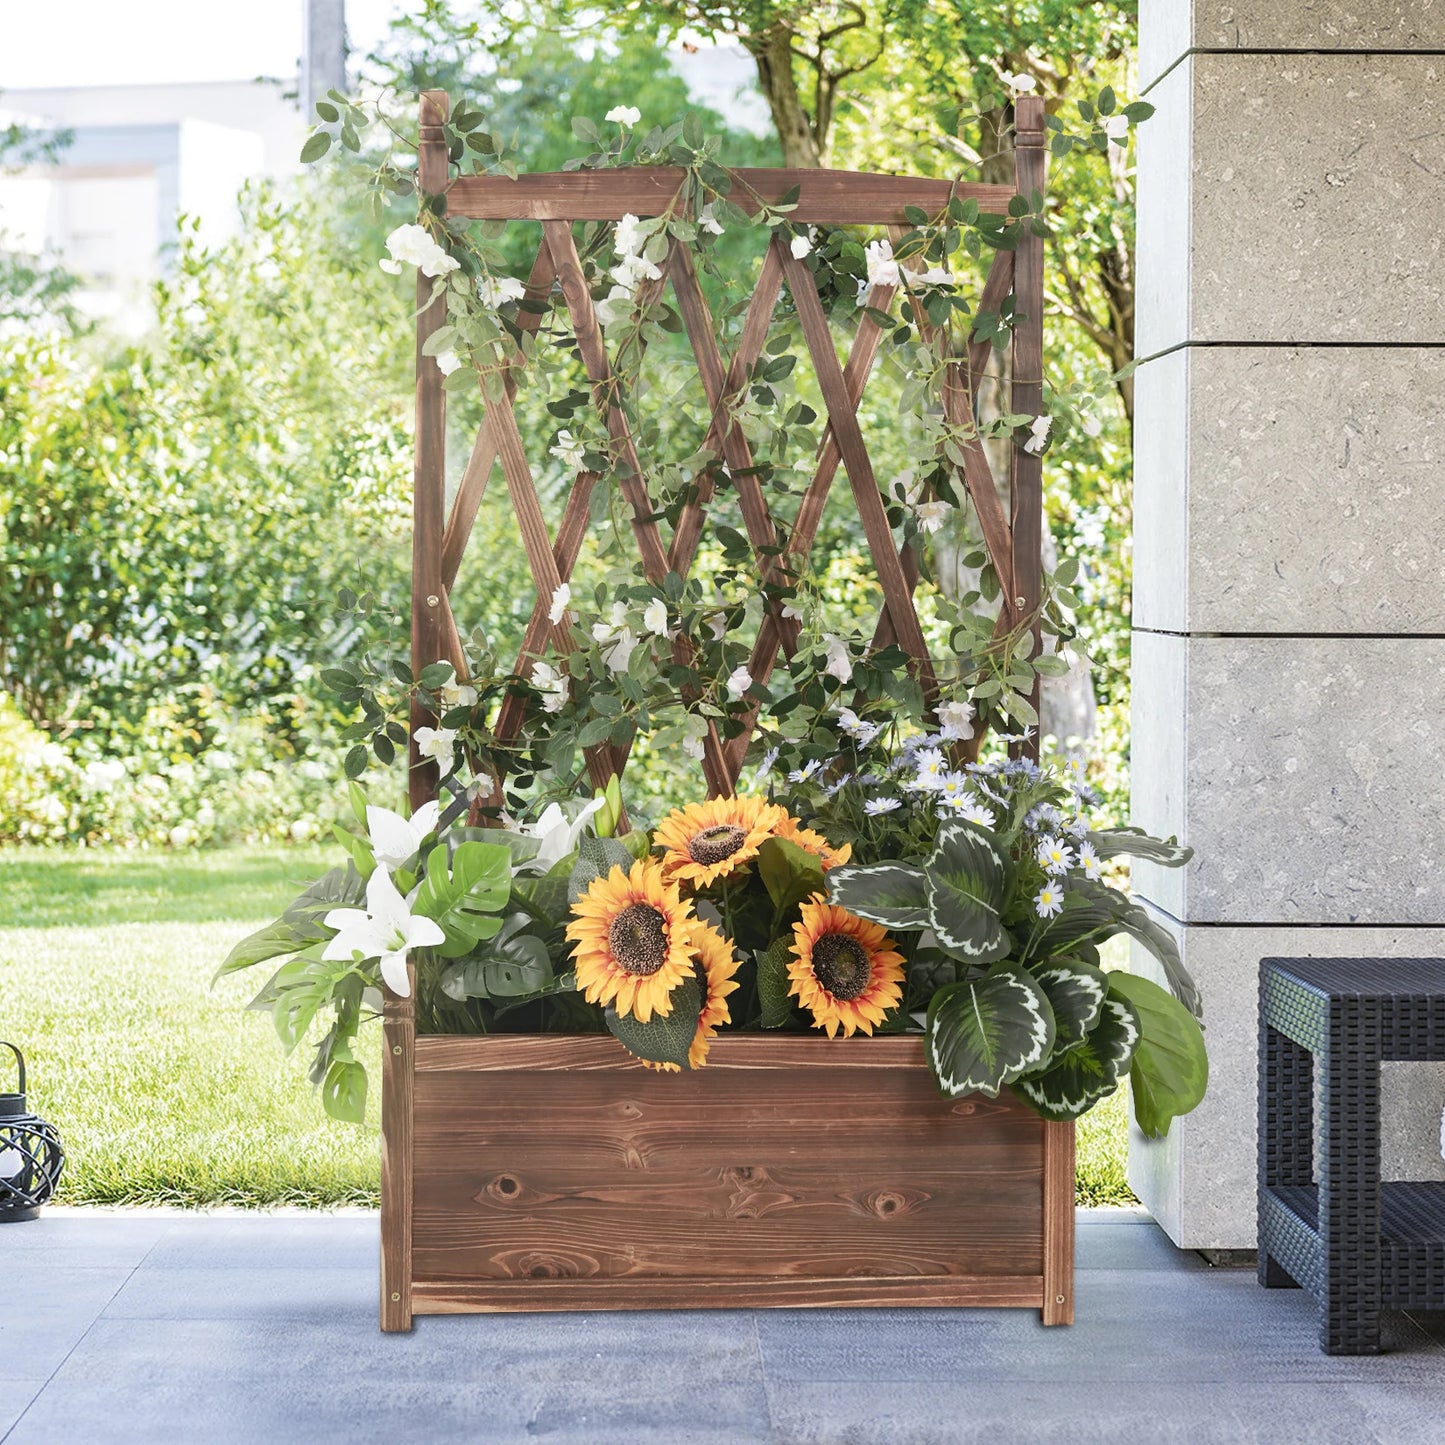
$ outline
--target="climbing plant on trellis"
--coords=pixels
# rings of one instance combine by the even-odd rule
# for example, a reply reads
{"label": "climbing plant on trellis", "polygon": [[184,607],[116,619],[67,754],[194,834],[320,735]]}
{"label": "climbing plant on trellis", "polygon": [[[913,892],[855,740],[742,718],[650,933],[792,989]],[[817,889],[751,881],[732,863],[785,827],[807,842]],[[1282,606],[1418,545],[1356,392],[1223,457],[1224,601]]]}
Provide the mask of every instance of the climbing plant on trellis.
{"label": "climbing plant on trellis", "polygon": [[[575,225],[661,215],[680,205],[698,207],[686,168],[658,164],[541,175],[449,175],[448,99],[441,91],[422,98],[417,186],[452,232],[469,223],[541,222],[542,237],[510,333],[499,334],[482,377],[486,401],[480,429],[449,508],[446,503],[446,398],[451,380],[436,363],[439,335],[449,324],[442,280],[418,274],[412,665],[415,677],[445,659],[464,682],[469,666],[452,599],[474,522],[494,472],[500,470],[536,593],[514,674],[525,682],[545,654],[565,659],[578,645],[567,609],[554,604],[578,565],[603,470],[578,470],[554,532],[549,526],[514,403],[528,381],[526,347],[548,317],[564,323],[609,440],[608,463],[626,510],[642,576],[658,590],[688,577],[717,506],[719,475],[730,481],[754,560],[762,609],[746,672],[761,684],[798,645],[799,620],[786,604],[792,582],[807,561],[840,469],[859,518],[882,595],[872,646],[901,648],[928,711],[939,702],[938,678],[914,601],[920,575],[920,537],[896,539],[858,412],[887,326],[911,274],[897,269],[868,288],[844,362],[805,247],[788,242],[809,227],[883,226],[902,256],[924,216],[945,227],[982,216],[1005,217],[974,314],[981,318],[1010,314],[1009,406],[1016,422],[1042,412],[1043,193],[1046,131],[1041,101],[1018,99],[1014,186],[827,171],[751,170],[726,173],[731,202],[746,209],[776,207],[788,220],[771,234],[736,343],[725,355],[690,249],[673,236],[652,276],[639,284],[635,305],[645,311],[670,289],[712,415],[704,445],[726,468],[704,470],[669,523],[651,495],[620,391],[622,379],[608,345],[574,234]],[[938,396],[955,466],[998,586],[997,639],[1012,639],[1024,659],[1040,650],[1041,459],[1025,425],[1012,430],[1006,487],[999,486],[977,417],[979,390],[996,344],[981,326],[938,368]],[[785,526],[769,507],[736,402],[755,375],[784,286],[789,292],[824,407],[822,440],[796,513]],[[700,762],[711,796],[733,792],[764,704],[754,700],[723,721],[708,715]],[[438,726],[439,710],[422,690],[412,698],[411,796],[414,807],[437,794],[438,768],[416,745],[418,729]],[[633,739],[606,737],[584,746],[588,774],[598,788],[625,774]],[[525,686],[509,688],[490,725],[501,747],[516,739],[536,700]],[[902,301],[921,340],[938,345],[943,321],[910,293]],[[686,666],[694,643],[681,634],[670,642],[674,661]],[[1019,692],[1037,707],[1037,675],[1029,669]]]}

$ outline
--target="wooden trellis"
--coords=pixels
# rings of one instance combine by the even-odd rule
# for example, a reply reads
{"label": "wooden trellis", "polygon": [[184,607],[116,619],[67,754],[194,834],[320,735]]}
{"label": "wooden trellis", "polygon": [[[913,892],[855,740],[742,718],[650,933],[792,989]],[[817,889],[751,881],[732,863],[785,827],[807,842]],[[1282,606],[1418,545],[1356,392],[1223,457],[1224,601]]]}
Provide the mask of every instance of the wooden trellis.
{"label": "wooden trellis", "polygon": [[[659,280],[647,283],[640,300],[650,306],[670,282],[712,414],[706,443],[729,467],[761,581],[798,568],[809,553],[840,465],[847,476],[884,597],[874,645],[899,644],[908,654],[930,704],[938,687],[913,598],[920,570],[912,548],[894,541],[857,413],[884,333],[864,308],[843,365],[811,271],[775,233],[766,252],[735,352],[725,357],[688,251],[674,242]],[[519,325],[535,331],[549,305],[559,300],[622,463],[619,480],[645,576],[659,587],[670,572],[687,577],[714,497],[706,475],[664,538],[623,411],[609,399],[612,368],[573,237],[573,223],[659,215],[671,204],[685,175],[680,169],[647,168],[501,177],[467,176],[448,182],[445,92],[427,92],[422,98],[419,177],[424,193],[447,193],[447,215],[478,220],[540,220],[544,234],[530,276]],[[412,652],[413,670],[448,657],[463,678],[467,668],[450,598],[485,489],[499,461],[537,592],[516,670],[525,676],[549,643],[562,655],[574,647],[567,621],[549,621],[550,598],[576,565],[588,524],[594,472],[577,475],[555,536],[548,529],[512,406],[523,372],[520,355],[507,368],[500,397],[489,403],[449,513],[445,501],[445,394],[442,374],[424,346],[446,319],[442,305],[428,305],[431,282],[418,277]],[[812,477],[791,528],[782,537],[752,469],[748,440],[729,409],[761,354],[783,284],[787,283],[825,404],[826,427]],[[1015,194],[1030,197],[1044,190],[1045,134],[1042,100],[1022,96],[1016,106],[1016,185],[987,185],[847,172],[765,169],[743,171],[731,200],[753,194],[774,201],[796,187],[795,224],[885,225],[895,237],[905,228],[906,206],[939,215],[953,196],[976,201],[984,212],[1004,213]],[[1001,631],[1032,625],[1037,645],[1041,587],[1041,459],[1018,446],[1011,447],[1008,515],[972,419],[991,344],[982,339],[945,369],[942,402],[946,419],[973,439],[964,445],[964,478],[1002,594]],[[1011,410],[1036,415],[1042,408],[1043,243],[1027,229],[1016,250],[996,252],[978,305],[992,311],[1013,295]],[[747,668],[760,683],[797,643],[797,625],[766,590],[767,605]],[[742,733],[726,741],[710,723],[703,764],[710,796],[733,792],[757,718],[755,709]],[[586,750],[595,785],[624,770],[629,749],[602,743]],[[412,806],[436,796],[438,775],[411,744]],[[503,740],[514,738],[524,720],[526,701],[514,694],[504,702],[495,730]],[[887,312],[898,287],[873,286],[867,307]],[[412,732],[437,720],[419,704],[413,704]],[[688,657],[686,639],[675,644],[679,661]]]}

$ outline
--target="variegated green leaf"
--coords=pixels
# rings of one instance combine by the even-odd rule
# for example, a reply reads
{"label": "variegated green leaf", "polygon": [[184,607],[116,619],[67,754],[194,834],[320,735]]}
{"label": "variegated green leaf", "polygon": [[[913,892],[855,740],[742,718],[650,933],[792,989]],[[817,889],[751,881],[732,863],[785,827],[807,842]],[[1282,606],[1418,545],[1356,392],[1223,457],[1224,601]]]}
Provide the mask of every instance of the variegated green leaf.
{"label": "variegated green leaf", "polygon": [[1101,859],[1124,855],[1146,860],[1167,867],[1182,867],[1193,857],[1193,849],[1179,844],[1175,838],[1160,840],[1133,826],[1090,831],[1087,838]]}
{"label": "variegated green leaf", "polygon": [[1137,1016],[1126,1000],[1112,995],[1104,1000],[1098,1019],[1082,1043],[1061,1055],[1056,1053],[1044,1071],[1015,1080],[1014,1089],[1043,1117],[1054,1120],[1076,1119],[1117,1088],[1134,1055],[1140,1036]]}
{"label": "variegated green leaf", "polygon": [[1021,970],[1009,968],[979,980],[957,983],[939,990],[930,1002],[927,1019],[927,1045],[930,1065],[941,1090],[950,1097],[978,1091],[993,1098],[1003,1086],[1048,1058],[1054,1040],[1054,1019],[1047,997],[1031,977]]}
{"label": "variegated green leaf", "polygon": [[927,863],[929,922],[942,948],[976,963],[990,963],[1008,956],[1012,945],[1000,917],[1007,889],[1010,860],[992,836],[971,824],[952,819],[940,826],[934,850]]}
{"label": "variegated green leaf", "polygon": [[1054,1051],[1057,1055],[1081,1044],[1098,1021],[1107,994],[1107,978],[1101,969],[1076,959],[1061,959],[1029,971],[1046,994],[1054,1013],[1056,1028]]}
{"label": "variegated green leaf", "polygon": [[928,879],[923,870],[904,864],[891,862],[865,866],[843,866],[835,868],[825,877],[830,901],[858,916],[898,931],[918,930],[928,926]]}

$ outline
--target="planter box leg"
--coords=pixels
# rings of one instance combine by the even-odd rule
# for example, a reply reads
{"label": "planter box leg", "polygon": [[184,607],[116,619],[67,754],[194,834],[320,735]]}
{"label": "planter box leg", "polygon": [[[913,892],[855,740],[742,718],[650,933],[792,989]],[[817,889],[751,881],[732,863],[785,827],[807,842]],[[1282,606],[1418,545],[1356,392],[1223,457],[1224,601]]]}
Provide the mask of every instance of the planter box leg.
{"label": "planter box leg", "polygon": [[1043,1294],[1041,1316],[1043,1325],[1071,1325],[1074,1319],[1074,1263],[1075,1127],[1072,1122],[1046,1122],[1044,1139]]}
{"label": "planter box leg", "polygon": [[383,1332],[409,1332],[412,1327],[412,1250],[413,1126],[415,1030],[412,1000],[399,998],[388,990],[383,1011],[382,1105],[380,1322]]}

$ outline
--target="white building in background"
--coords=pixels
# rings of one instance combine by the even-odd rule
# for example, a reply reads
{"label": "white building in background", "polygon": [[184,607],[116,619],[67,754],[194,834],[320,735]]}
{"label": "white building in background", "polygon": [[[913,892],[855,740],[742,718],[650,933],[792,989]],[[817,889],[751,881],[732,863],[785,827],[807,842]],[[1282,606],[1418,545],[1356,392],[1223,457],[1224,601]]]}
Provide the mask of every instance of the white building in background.
{"label": "white building in background", "polygon": [[0,239],[8,249],[54,256],[84,280],[78,303],[90,315],[128,334],[144,329],[150,317],[149,286],[167,268],[181,214],[196,218],[202,238],[219,241],[234,231],[238,218],[237,195],[245,180],[260,177],[282,178],[294,173],[304,127],[298,107],[281,81],[257,80],[189,84],[6,90],[0,98],[4,114],[43,130],[68,132],[72,138],[54,163],[0,175]]}

